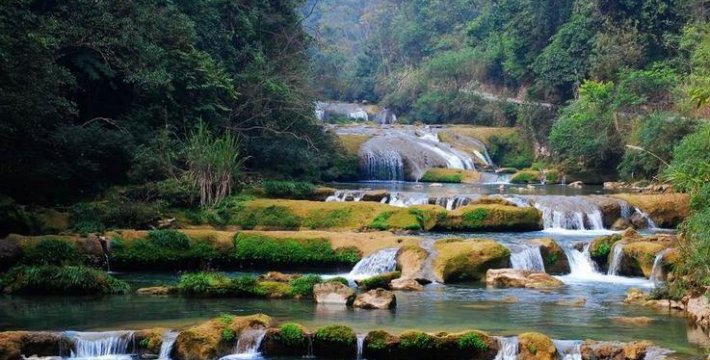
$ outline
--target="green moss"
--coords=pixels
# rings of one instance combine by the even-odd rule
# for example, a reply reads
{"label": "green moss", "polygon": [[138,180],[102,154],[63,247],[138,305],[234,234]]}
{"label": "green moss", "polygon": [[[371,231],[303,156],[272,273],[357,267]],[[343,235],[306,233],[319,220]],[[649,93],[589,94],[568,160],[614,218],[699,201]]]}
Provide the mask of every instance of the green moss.
{"label": "green moss", "polygon": [[40,295],[97,295],[126,293],[131,289],[128,284],[109,275],[102,271],[80,266],[63,266],[44,265],[40,266],[21,266],[10,269],[2,278],[1,284],[4,292],[9,293]]}
{"label": "green moss", "polygon": [[429,335],[425,333],[418,331],[409,331],[400,335],[400,339],[399,346],[404,349],[409,350],[426,350],[430,348],[434,345],[434,339]]}
{"label": "green moss", "polygon": [[425,182],[455,183],[461,183],[465,176],[461,173],[440,173],[434,169],[430,169],[423,175],[420,181]]}
{"label": "green moss", "polygon": [[225,343],[232,342],[236,339],[236,333],[233,329],[229,328],[226,328],[221,331],[220,336],[221,341]]}
{"label": "green moss", "polygon": [[303,226],[313,229],[320,229],[344,227],[348,224],[352,211],[350,208],[342,208],[340,209],[336,209],[324,211],[320,210],[316,210],[310,211],[308,216],[304,221]]}
{"label": "green moss", "polygon": [[538,172],[534,171],[526,170],[517,172],[511,179],[510,182],[514,184],[522,184],[539,183]]}
{"label": "green moss", "polygon": [[560,180],[560,176],[558,171],[556,170],[548,170],[545,174],[545,179],[546,183],[550,184],[554,184],[559,182]]}
{"label": "green moss", "polygon": [[464,350],[487,351],[488,349],[488,345],[480,334],[475,332],[467,332],[458,339],[457,344],[460,349]]}
{"label": "green moss", "polygon": [[595,250],[591,255],[595,257],[607,257],[609,254],[611,250],[611,245],[607,243],[601,243]]}
{"label": "green moss", "polygon": [[190,238],[186,235],[176,230],[150,230],[148,233],[147,239],[155,245],[159,247],[170,249],[181,250],[187,250],[190,248],[191,242]]}
{"label": "green moss", "polygon": [[463,213],[464,226],[474,228],[478,228],[483,227],[484,222],[488,214],[488,210],[484,208],[475,208],[475,209]]}
{"label": "green moss", "polygon": [[340,283],[344,285],[349,285],[349,281],[346,278],[337,276],[339,277],[337,277],[331,278],[324,282],[329,283]]}
{"label": "green moss", "polygon": [[30,265],[82,265],[85,261],[84,255],[80,254],[76,246],[68,241],[60,239],[49,238],[40,241],[34,245],[27,248],[23,254],[22,263]]}
{"label": "green moss", "polygon": [[290,209],[284,206],[272,205],[271,206],[254,208],[247,211],[239,211],[231,222],[245,229],[253,229],[258,226],[262,228],[271,229],[280,229],[287,230],[298,229],[301,225],[302,219],[298,216],[292,213]]}
{"label": "green moss", "polygon": [[367,349],[374,351],[379,351],[387,349],[388,344],[388,340],[391,336],[390,334],[384,331],[380,330],[376,330],[368,333],[366,339]]}
{"label": "green moss", "polygon": [[178,285],[179,291],[184,294],[190,296],[202,296],[206,297],[225,296],[231,295],[232,290],[231,287],[232,280],[225,275],[220,273],[204,272],[200,272],[198,273],[189,273],[181,275]]}
{"label": "green moss", "polygon": [[356,335],[354,331],[349,327],[342,325],[331,325],[320,328],[316,331],[315,336],[316,340],[332,344],[336,344],[342,346],[354,346],[356,342]]}
{"label": "green moss", "polygon": [[207,265],[222,262],[227,260],[227,256],[220,253],[212,243],[206,240],[192,240],[183,234],[173,230],[150,231],[147,239],[138,239],[134,241],[127,241],[119,237],[115,237],[112,242],[112,248],[110,256],[112,266],[118,270],[152,270],[156,268],[169,269],[191,269],[203,267]]}
{"label": "green moss", "polygon": [[284,345],[289,346],[301,346],[304,341],[304,332],[301,326],[297,324],[293,323],[285,323],[280,327],[280,331],[278,336],[280,340]]}
{"label": "green moss", "polygon": [[316,275],[307,275],[294,279],[289,282],[290,288],[291,288],[289,294],[293,296],[302,296],[307,297],[312,296],[313,292],[313,287],[317,284],[322,282],[321,276]]}
{"label": "green moss", "polygon": [[372,229],[379,230],[385,230],[389,229],[389,226],[388,221],[392,215],[394,213],[390,211],[386,211],[378,214],[372,221],[368,227]]}
{"label": "green moss", "polygon": [[359,250],[352,248],[346,248],[334,250],[327,239],[304,239],[274,238],[263,235],[253,234],[237,233],[234,238],[234,259],[239,263],[254,262],[261,266],[272,265],[317,265],[321,266],[341,264],[354,265],[360,258]]}
{"label": "green moss", "polygon": [[388,289],[391,281],[400,277],[401,275],[400,271],[397,271],[378,275],[367,278],[359,282],[360,287],[366,290],[370,290],[379,288]]}

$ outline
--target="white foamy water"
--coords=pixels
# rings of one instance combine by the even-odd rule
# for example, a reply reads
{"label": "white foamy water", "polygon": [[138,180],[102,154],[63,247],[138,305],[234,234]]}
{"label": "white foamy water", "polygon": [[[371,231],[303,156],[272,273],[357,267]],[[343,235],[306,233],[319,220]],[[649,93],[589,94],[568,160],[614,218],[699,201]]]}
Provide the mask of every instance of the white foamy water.
{"label": "white foamy water", "polygon": [[396,255],[399,249],[397,248],[387,248],[375,252],[360,260],[354,267],[347,277],[349,279],[360,279],[393,271],[396,270]]}
{"label": "white foamy water", "polygon": [[497,337],[499,345],[499,350],[494,360],[517,360],[517,356],[519,348],[519,342],[517,337]]}
{"label": "white foamy water", "polygon": [[570,246],[563,246],[563,249],[568,259],[571,271],[569,275],[555,276],[559,279],[568,284],[577,283],[585,283],[592,282],[605,283],[643,287],[653,287],[653,282],[643,278],[637,278],[609,275],[601,273],[597,270],[596,266],[589,253],[589,244],[586,244],[582,252]]}
{"label": "white foamy water", "polygon": [[261,353],[258,351],[266,334],[266,329],[259,328],[257,329],[247,329],[242,331],[239,338],[236,346],[234,350],[235,353],[220,358],[220,360],[249,359],[262,359]]}
{"label": "white foamy water", "polygon": [[74,347],[69,358],[82,359],[98,358],[117,359],[126,359],[130,358],[130,354],[133,350],[134,345],[134,333],[131,331],[112,331],[108,332],[66,332],[65,336],[72,340]]}

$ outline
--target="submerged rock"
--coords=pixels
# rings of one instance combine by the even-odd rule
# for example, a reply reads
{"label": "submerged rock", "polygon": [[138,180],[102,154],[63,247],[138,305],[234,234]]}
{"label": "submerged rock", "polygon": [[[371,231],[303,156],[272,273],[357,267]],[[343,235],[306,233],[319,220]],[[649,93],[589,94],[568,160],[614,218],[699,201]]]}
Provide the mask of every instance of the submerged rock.
{"label": "submerged rock", "polygon": [[360,295],[354,300],[353,306],[357,308],[368,309],[394,309],[396,306],[396,298],[393,292],[383,289],[374,289]]}
{"label": "submerged rock", "polygon": [[582,297],[578,297],[578,298],[570,300],[561,300],[556,302],[557,305],[563,306],[580,307],[585,305],[586,303],[586,299]]}
{"label": "submerged rock", "polygon": [[548,289],[561,287],[565,284],[556,278],[544,272],[534,272],[526,270],[514,269],[489,269],[486,274],[486,285],[493,287],[533,288],[536,289]]}
{"label": "submerged rock", "polygon": [[438,281],[443,283],[470,280],[481,280],[485,278],[486,270],[494,268],[510,268],[510,251],[504,246],[493,240],[481,239],[446,239],[437,241],[434,245],[438,253],[437,257],[434,261],[433,268],[434,274]]}
{"label": "submerged rock", "polygon": [[316,303],[323,304],[336,304],[349,305],[355,300],[355,291],[351,288],[341,283],[335,282],[327,282],[325,283],[316,284],[313,289],[313,295]]}
{"label": "submerged rock", "polygon": [[618,322],[619,323],[640,326],[646,326],[652,323],[655,320],[652,318],[643,316],[637,317],[617,316],[619,317],[615,317],[611,318],[614,322]]}
{"label": "submerged rock", "polygon": [[150,296],[163,296],[173,294],[177,292],[177,288],[173,287],[163,286],[156,286],[154,287],[139,288],[136,292],[137,295]]}

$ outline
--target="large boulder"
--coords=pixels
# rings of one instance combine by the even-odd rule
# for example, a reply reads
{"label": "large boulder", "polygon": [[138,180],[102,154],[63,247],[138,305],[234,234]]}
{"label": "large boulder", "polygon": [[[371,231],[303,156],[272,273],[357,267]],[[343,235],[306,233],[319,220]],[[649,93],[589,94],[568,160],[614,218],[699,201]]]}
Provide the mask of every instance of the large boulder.
{"label": "large boulder", "polygon": [[710,331],[710,302],[708,298],[708,293],[695,297],[690,298],[687,303],[686,308],[689,317],[692,319],[701,327],[706,331]]}
{"label": "large boulder", "polygon": [[355,298],[355,291],[351,288],[339,282],[327,282],[325,283],[316,284],[313,289],[313,296],[316,302],[320,304],[338,304],[347,305],[352,304]]}
{"label": "large boulder", "polygon": [[671,228],[675,227],[683,221],[689,214],[689,198],[687,194],[676,193],[660,194],[632,194],[617,194],[612,196],[626,201],[634,207],[638,208],[647,214],[659,227],[666,228]]}
{"label": "large boulder", "polygon": [[641,360],[645,359],[647,350],[653,346],[652,342],[644,341],[632,342],[628,343],[605,341],[598,341],[586,340],[581,346],[582,360],[614,359],[635,360]]}
{"label": "large boulder", "polygon": [[0,360],[14,360],[19,359],[23,356],[30,357],[34,356],[39,357],[44,357],[55,356],[61,353],[62,349],[69,349],[70,345],[61,333],[49,332],[10,331],[8,332],[0,332]]}
{"label": "large boulder", "polygon": [[410,246],[404,246],[399,249],[396,256],[397,267],[400,271],[402,279],[413,279],[423,281],[430,281],[431,274],[428,274],[426,270],[426,263],[429,253],[419,246],[412,245]]}
{"label": "large boulder", "polygon": [[475,280],[480,280],[484,279],[487,270],[493,268],[510,268],[510,251],[504,246],[495,241],[486,239],[446,239],[437,241],[434,246],[438,254],[433,264],[434,275],[438,282],[450,282]]}
{"label": "large boulder", "polygon": [[[262,314],[241,317],[223,316],[189,328],[181,332],[177,338],[174,345],[173,353],[178,360],[203,360],[214,359],[232,353],[241,332],[247,329],[254,328],[267,328],[271,323],[271,318]],[[230,335],[225,338],[225,334]]]}
{"label": "large boulder", "polygon": [[410,291],[421,291],[424,287],[417,281],[413,279],[399,278],[391,281],[389,286],[391,290]]}
{"label": "large boulder", "polygon": [[393,292],[382,289],[374,289],[360,295],[354,300],[353,306],[357,308],[368,309],[394,309],[396,306],[396,298]]}
{"label": "large boulder", "polygon": [[596,263],[600,270],[605,271],[609,267],[608,261],[614,244],[622,239],[621,234],[614,234],[610,235],[598,237],[592,240],[589,246],[589,253],[592,260]]}
{"label": "large boulder", "polygon": [[534,239],[533,243],[540,245],[540,250],[544,263],[546,272],[554,275],[558,275],[570,273],[571,269],[566,255],[563,249],[553,239],[547,238],[542,238],[540,239]]}
{"label": "large boulder", "polygon": [[486,274],[486,285],[493,287],[502,287],[545,289],[557,288],[562,286],[565,284],[556,278],[544,272],[535,272],[517,269],[489,269]]}
{"label": "large boulder", "polygon": [[518,360],[557,360],[557,350],[552,339],[543,334],[532,332],[529,332],[518,335],[519,345],[519,349]]}
{"label": "large boulder", "polygon": [[436,224],[434,229],[444,231],[527,231],[542,230],[541,214],[535,207],[519,207],[510,205],[490,204],[475,204],[458,208],[452,211],[446,212],[442,218],[437,220]]}

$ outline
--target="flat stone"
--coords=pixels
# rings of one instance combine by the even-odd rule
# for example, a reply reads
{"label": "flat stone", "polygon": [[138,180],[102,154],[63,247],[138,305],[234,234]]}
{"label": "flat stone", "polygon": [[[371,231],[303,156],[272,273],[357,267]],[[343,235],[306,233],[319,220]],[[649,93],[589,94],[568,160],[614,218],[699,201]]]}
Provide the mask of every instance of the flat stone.
{"label": "flat stone", "polygon": [[396,298],[393,292],[382,289],[374,289],[376,290],[371,290],[358,296],[352,305],[357,308],[368,309],[392,309],[396,307]]}

